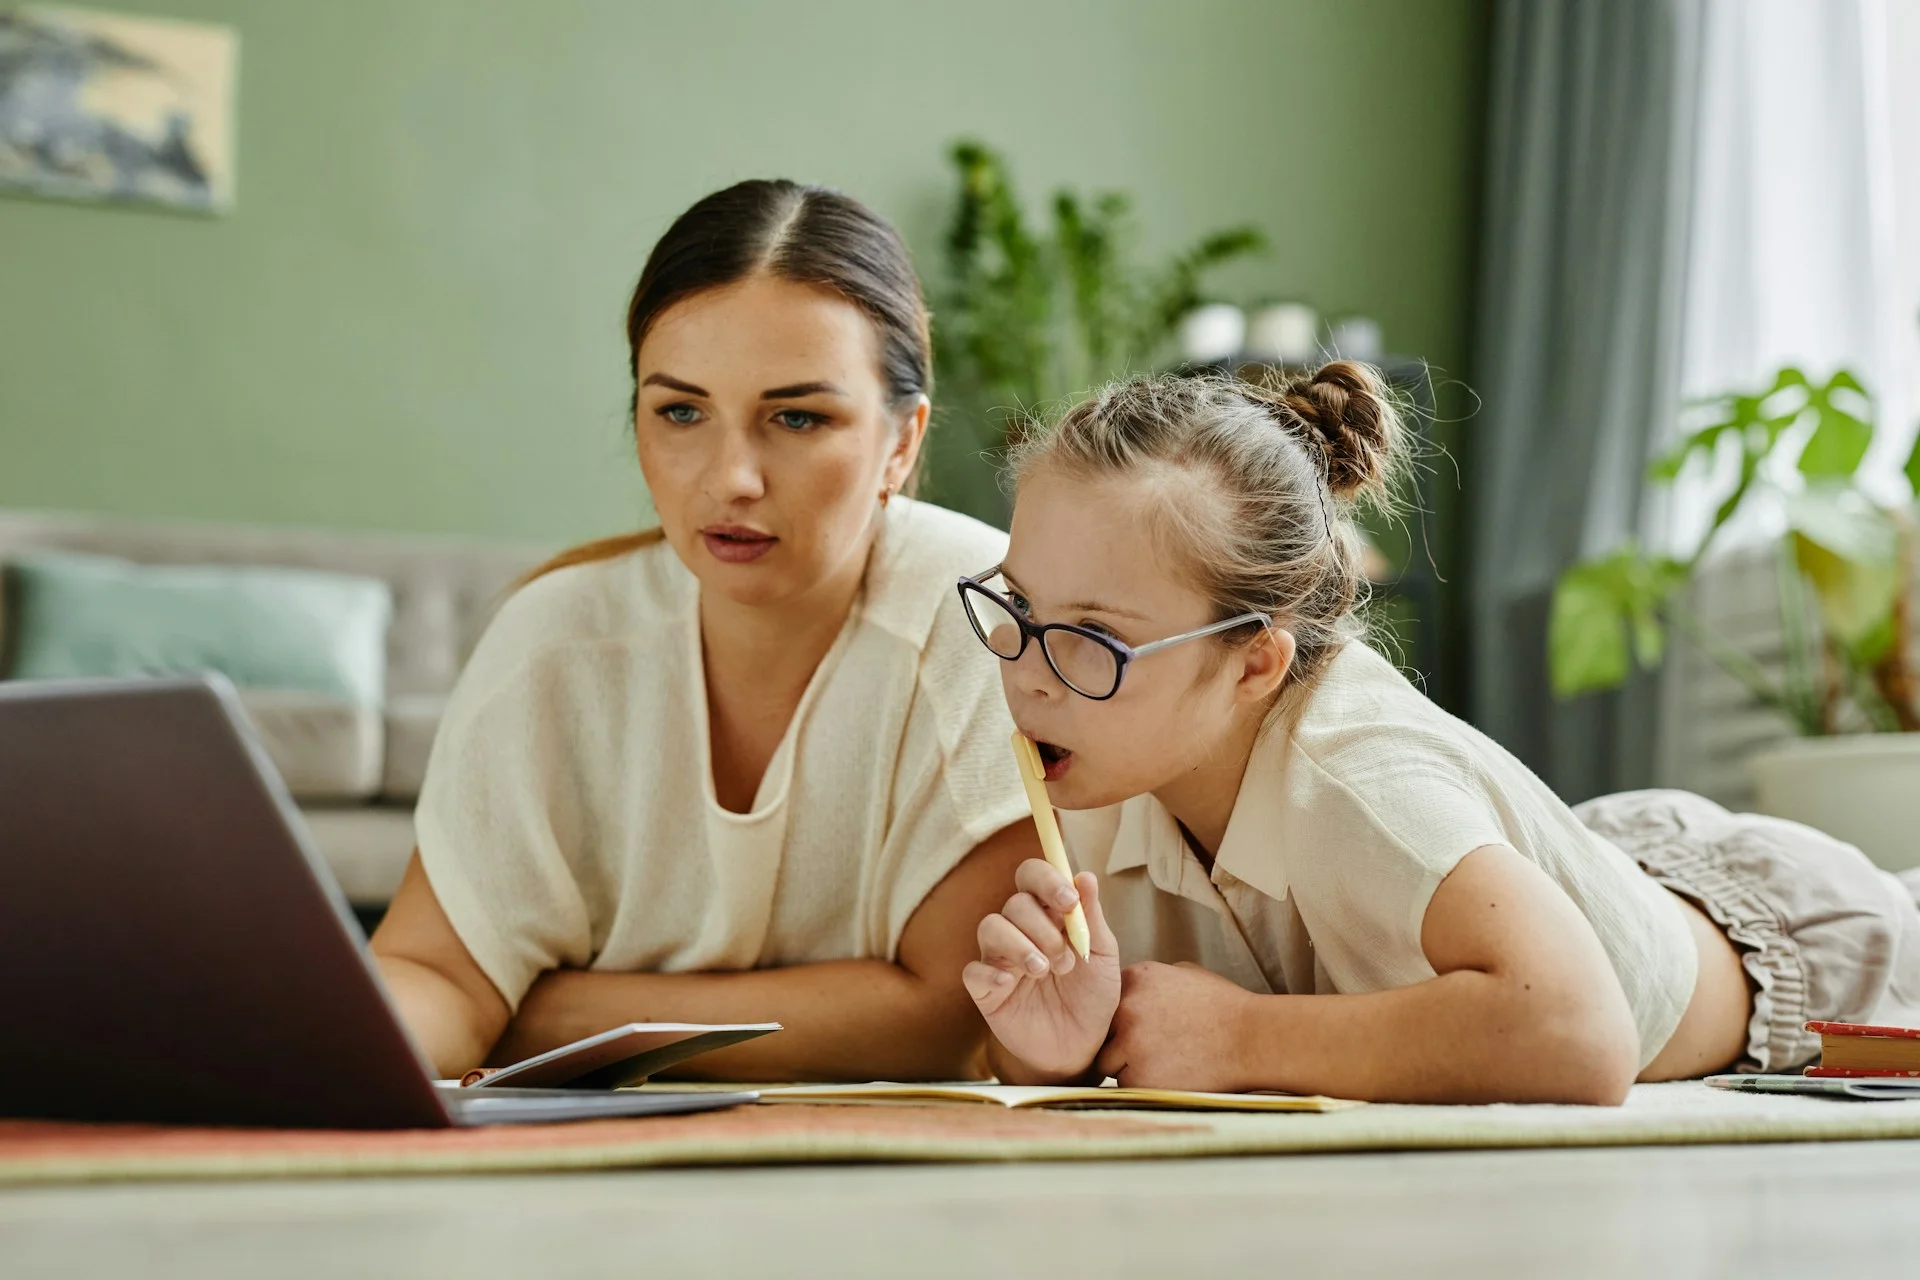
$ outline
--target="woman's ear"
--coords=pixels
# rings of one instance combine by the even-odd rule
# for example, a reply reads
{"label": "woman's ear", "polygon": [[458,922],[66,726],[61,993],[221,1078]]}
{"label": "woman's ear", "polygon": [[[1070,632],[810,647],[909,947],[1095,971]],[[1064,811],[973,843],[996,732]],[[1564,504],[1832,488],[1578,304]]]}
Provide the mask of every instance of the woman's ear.
{"label": "woman's ear", "polygon": [[1253,703],[1264,702],[1280,689],[1289,671],[1297,649],[1296,639],[1291,632],[1277,625],[1268,625],[1240,652],[1242,665],[1236,691],[1238,698]]}
{"label": "woman's ear", "polygon": [[899,490],[912,474],[929,425],[931,408],[929,399],[921,394],[908,412],[901,417],[897,438],[889,455],[883,472],[884,484],[889,491]]}

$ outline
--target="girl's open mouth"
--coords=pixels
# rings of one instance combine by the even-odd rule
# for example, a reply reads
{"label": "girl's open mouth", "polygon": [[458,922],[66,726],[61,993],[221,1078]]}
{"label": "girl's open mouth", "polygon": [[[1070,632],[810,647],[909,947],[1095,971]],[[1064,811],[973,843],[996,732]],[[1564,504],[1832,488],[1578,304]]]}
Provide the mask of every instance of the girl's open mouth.
{"label": "girl's open mouth", "polygon": [[1045,780],[1051,782],[1063,777],[1071,766],[1073,754],[1070,750],[1052,743],[1035,740],[1035,744],[1043,766]]}
{"label": "girl's open mouth", "polygon": [[702,538],[710,554],[722,562],[738,564],[753,561],[770,551],[779,540],[773,536],[744,526],[721,525],[709,527],[701,531]]}

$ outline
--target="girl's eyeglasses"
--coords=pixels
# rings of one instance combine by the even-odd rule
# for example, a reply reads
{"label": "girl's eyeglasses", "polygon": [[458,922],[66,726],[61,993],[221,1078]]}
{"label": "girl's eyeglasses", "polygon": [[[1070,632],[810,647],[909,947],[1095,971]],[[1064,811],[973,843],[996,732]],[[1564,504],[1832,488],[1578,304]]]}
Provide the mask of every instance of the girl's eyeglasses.
{"label": "girl's eyeglasses", "polygon": [[1108,700],[1117,693],[1125,671],[1132,662],[1160,650],[1250,624],[1271,627],[1271,616],[1248,612],[1205,627],[1135,647],[1116,638],[1085,627],[1059,623],[1035,625],[1003,595],[982,584],[1001,573],[997,565],[985,572],[958,580],[958,589],[970,623],[982,643],[1001,660],[1014,661],[1021,657],[1030,642],[1037,640],[1050,669],[1072,692],[1094,700]]}

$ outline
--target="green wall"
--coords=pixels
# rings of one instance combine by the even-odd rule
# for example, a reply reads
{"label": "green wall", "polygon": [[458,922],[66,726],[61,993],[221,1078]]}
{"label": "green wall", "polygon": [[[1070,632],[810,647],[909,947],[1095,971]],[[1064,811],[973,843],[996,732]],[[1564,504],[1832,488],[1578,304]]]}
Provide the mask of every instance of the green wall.
{"label": "green wall", "polygon": [[1031,202],[1060,184],[1133,190],[1150,250],[1243,219],[1268,227],[1277,245],[1265,260],[1217,278],[1228,295],[1285,294],[1382,319],[1392,347],[1463,372],[1485,28],[1482,0],[978,0],[940,5],[905,0],[516,2],[444,0],[120,0],[105,7],[231,22],[242,31],[237,210],[223,219],[0,198],[0,506],[67,507],[150,515],[566,539],[634,525],[645,507],[624,435],[623,300],[650,244],[677,211],[706,191],[744,177],[781,174],[849,189],[898,222],[927,270],[936,264],[947,197],[946,142],[964,132],[1004,149]]}

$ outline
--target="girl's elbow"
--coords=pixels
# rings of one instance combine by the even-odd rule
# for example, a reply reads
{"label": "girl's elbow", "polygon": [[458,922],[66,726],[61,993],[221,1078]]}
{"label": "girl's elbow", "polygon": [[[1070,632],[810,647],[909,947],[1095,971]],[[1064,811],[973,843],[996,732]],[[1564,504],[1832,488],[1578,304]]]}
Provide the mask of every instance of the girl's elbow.
{"label": "girl's elbow", "polygon": [[1637,1029],[1630,1017],[1603,1016],[1590,1010],[1565,1016],[1552,1034],[1549,1055],[1554,1063],[1553,1078],[1558,1082],[1551,1100],[1575,1105],[1618,1106],[1625,1102],[1639,1071],[1639,1045]]}

